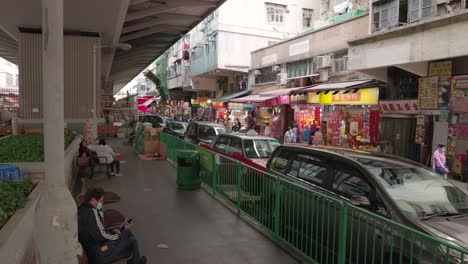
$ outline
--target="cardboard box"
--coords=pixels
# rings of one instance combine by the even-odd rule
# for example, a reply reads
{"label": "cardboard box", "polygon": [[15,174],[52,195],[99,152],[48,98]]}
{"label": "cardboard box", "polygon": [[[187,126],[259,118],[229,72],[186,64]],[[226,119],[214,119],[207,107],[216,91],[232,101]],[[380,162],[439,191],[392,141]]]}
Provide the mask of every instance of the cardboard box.
{"label": "cardboard box", "polygon": [[144,142],[143,147],[143,153],[146,154],[160,152],[160,145],[159,141],[147,141],[149,142]]}

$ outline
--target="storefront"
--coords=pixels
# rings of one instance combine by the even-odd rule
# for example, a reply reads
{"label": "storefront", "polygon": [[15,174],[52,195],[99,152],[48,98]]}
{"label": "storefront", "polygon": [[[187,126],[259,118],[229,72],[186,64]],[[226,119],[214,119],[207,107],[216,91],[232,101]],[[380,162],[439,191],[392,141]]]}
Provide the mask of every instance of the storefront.
{"label": "storefront", "polygon": [[312,125],[315,119],[316,127],[322,131],[325,144],[346,147],[371,150],[371,145],[375,146],[379,139],[379,132],[380,112],[378,106],[379,88],[368,87],[376,84],[370,81],[362,81],[358,82],[349,82],[322,84],[301,91],[292,95],[292,99],[295,110],[297,109],[296,118],[300,126],[303,123]]}
{"label": "storefront", "polygon": [[198,97],[195,99],[191,99],[192,113],[193,116],[199,120],[204,121],[213,121],[215,117],[215,112],[212,106],[212,100],[206,97]]}

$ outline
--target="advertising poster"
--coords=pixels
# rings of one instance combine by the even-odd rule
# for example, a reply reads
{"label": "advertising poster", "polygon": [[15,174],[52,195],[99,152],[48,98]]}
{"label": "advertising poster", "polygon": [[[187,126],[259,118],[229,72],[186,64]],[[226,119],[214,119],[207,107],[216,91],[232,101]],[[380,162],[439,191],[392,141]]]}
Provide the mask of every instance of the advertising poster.
{"label": "advertising poster", "polygon": [[442,61],[444,62],[440,62],[430,63],[429,70],[429,76],[434,77],[451,77],[452,75],[452,62],[450,61]]}
{"label": "advertising poster", "polygon": [[439,86],[438,77],[431,77],[427,78],[420,78],[419,81],[419,108],[424,109],[438,109]]}
{"label": "advertising poster", "polygon": [[449,108],[450,93],[451,85],[451,78],[444,77],[440,77],[442,78],[439,78],[438,91],[438,108],[441,110],[448,110]]}
{"label": "advertising poster", "polygon": [[450,110],[453,112],[468,112],[468,78],[464,79],[452,79],[450,97]]}

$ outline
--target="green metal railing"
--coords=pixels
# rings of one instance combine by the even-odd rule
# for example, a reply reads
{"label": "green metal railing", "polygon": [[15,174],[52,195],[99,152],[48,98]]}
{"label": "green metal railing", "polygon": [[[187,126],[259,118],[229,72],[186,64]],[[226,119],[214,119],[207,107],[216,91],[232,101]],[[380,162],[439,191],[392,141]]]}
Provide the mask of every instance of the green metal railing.
{"label": "green metal railing", "polygon": [[[205,149],[198,147],[201,168],[200,175],[204,184],[211,187],[214,194],[222,197],[236,209],[238,214],[245,214],[271,233],[275,240],[286,244],[314,263],[462,263],[468,263],[468,251],[454,244],[408,227],[364,209],[350,205],[340,200],[307,188],[301,183],[295,182],[266,173]],[[169,159],[175,160],[175,152],[179,149],[196,149],[196,146],[166,134],[161,141],[167,145]]]}

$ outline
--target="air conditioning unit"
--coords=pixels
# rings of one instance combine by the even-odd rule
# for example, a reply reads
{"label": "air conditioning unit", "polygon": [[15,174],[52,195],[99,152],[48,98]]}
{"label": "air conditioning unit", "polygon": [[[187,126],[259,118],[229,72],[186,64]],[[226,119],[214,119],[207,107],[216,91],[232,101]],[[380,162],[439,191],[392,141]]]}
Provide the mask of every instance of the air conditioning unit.
{"label": "air conditioning unit", "polygon": [[274,65],[276,66],[272,66],[272,71],[279,71],[280,70],[280,66],[278,65]]}
{"label": "air conditioning unit", "polygon": [[260,75],[261,73],[261,71],[259,70],[255,70],[253,71],[254,75]]}
{"label": "air conditioning unit", "polygon": [[329,70],[327,69],[323,69],[325,70],[320,70],[319,74],[319,78],[320,82],[327,82],[330,76],[329,74]]}
{"label": "air conditioning unit", "polygon": [[317,65],[319,69],[331,67],[331,56],[329,55],[325,55],[323,56],[317,56]]}
{"label": "air conditioning unit", "polygon": [[287,74],[285,73],[278,73],[276,78],[276,82],[277,84],[281,84],[282,85],[287,84]]}

